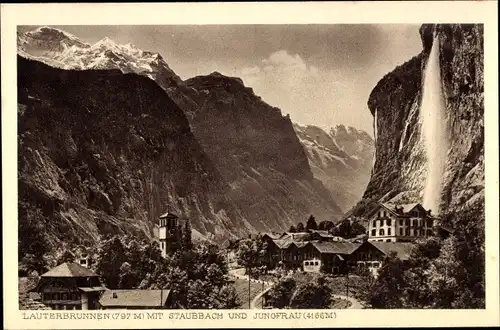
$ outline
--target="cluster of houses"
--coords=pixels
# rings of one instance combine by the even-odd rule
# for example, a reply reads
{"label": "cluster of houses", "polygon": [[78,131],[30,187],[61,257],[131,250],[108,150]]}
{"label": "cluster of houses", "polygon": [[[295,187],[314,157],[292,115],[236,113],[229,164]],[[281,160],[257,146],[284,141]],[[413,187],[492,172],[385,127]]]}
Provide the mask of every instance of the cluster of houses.
{"label": "cluster of houses", "polygon": [[399,205],[380,203],[368,222],[368,236],[367,240],[354,239],[348,240],[333,236],[326,231],[314,230],[298,233],[264,233],[261,238],[266,242],[267,248],[266,256],[268,265],[272,268],[279,266],[289,269],[300,269],[307,272],[325,272],[335,274],[344,274],[350,271],[353,267],[366,268],[376,276],[386,257],[393,253],[401,260],[409,260],[414,241],[427,237],[437,235],[444,236],[450,231],[440,226],[437,219],[419,203]]}
{"label": "cluster of houses", "polygon": [[[438,224],[436,219],[419,204],[393,205],[381,203],[369,220],[367,240],[347,240],[332,235],[326,231],[318,230],[296,233],[285,232],[281,234],[267,233],[261,236],[267,244],[267,262],[272,267],[280,266],[290,269],[301,269],[308,272],[326,272],[336,274],[346,273],[353,267],[365,267],[375,275],[386,257],[392,253],[402,260],[409,258],[415,240],[433,235],[442,235],[450,232]],[[170,290],[143,290],[139,289],[123,290],[110,290],[101,283],[99,276],[90,269],[90,258],[83,254],[76,262],[65,262],[41,275],[37,288],[30,293],[31,297],[42,304],[56,310],[119,309],[153,309],[170,308],[172,304]],[[171,213],[166,213],[159,218],[156,228],[159,246],[164,256],[180,241],[181,227],[178,217]]]}

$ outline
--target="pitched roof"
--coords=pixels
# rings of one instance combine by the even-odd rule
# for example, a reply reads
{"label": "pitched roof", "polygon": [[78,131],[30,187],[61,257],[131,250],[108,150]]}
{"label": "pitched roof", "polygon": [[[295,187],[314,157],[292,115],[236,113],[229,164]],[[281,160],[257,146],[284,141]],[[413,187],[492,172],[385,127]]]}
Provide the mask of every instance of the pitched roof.
{"label": "pitched roof", "polygon": [[413,203],[409,204],[403,204],[398,206],[403,208],[403,213],[407,213],[409,212],[418,205],[421,205],[418,203]]}
{"label": "pitched roof", "polygon": [[367,242],[374,246],[386,255],[388,255],[392,252],[396,252],[397,257],[402,260],[407,260],[410,258],[411,252],[414,246],[414,243],[404,242],[386,242],[372,241]]}
{"label": "pitched roof", "polygon": [[266,236],[268,236],[272,239],[279,239],[281,236],[281,234],[277,233],[269,232],[265,232],[267,233],[263,233],[262,236],[268,235]]}
{"label": "pitched roof", "polygon": [[284,249],[290,246],[293,242],[291,238],[292,237],[286,237],[281,239],[275,240],[272,241],[281,249]]}
{"label": "pitched roof", "polygon": [[106,290],[100,298],[99,303],[104,307],[157,307],[164,306],[170,292],[170,290],[144,290],[135,289],[131,290]]}
{"label": "pitched roof", "polygon": [[321,253],[332,254],[351,254],[362,244],[356,243],[336,241],[328,241],[326,242],[318,241],[309,242]]}
{"label": "pitched roof", "polygon": [[45,273],[40,276],[43,277],[94,277],[99,276],[89,269],[80,265],[76,263],[68,262],[59,265]]}
{"label": "pitched roof", "polygon": [[334,237],[334,236],[330,234],[327,230],[309,230],[313,233],[316,233],[320,235],[322,237],[330,238]]}
{"label": "pitched roof", "polygon": [[172,213],[168,212],[167,212],[163,214],[158,218],[162,218],[173,217],[178,218],[178,216]]}

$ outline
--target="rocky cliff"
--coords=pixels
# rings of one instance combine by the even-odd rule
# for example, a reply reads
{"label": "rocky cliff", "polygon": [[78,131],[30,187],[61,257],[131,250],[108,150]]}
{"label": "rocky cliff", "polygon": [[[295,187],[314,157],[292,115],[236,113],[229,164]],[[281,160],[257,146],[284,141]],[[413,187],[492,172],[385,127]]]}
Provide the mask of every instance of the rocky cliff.
{"label": "rocky cliff", "polygon": [[321,182],[313,177],[306,154],[295,133],[290,118],[282,115],[280,110],[265,103],[238,78],[228,77],[215,72],[209,75],[195,77],[187,80],[174,92],[169,93],[179,104],[183,104],[194,134],[221,174],[231,187],[229,196],[239,207],[245,218],[260,230],[287,230],[289,226],[301,219],[306,219],[309,214],[313,214],[319,219],[338,219],[342,212]]}
{"label": "rocky cliff", "polygon": [[316,126],[301,126],[294,123],[294,128],[298,137],[306,152],[311,169],[315,178],[320,179],[344,212],[350,209],[363,195],[369,180],[373,163],[374,147],[374,141],[366,132],[350,127],[339,125],[331,129],[329,133]]}
{"label": "rocky cliff", "polygon": [[18,57],[19,209],[20,241],[29,239],[30,228],[36,227],[43,232],[47,240],[56,244],[61,240],[68,242],[94,241],[98,234],[123,233],[152,237],[152,229],[157,217],[168,209],[189,217],[195,229],[203,233],[233,232],[240,233],[253,229],[226,195],[229,188],[194,137],[184,113],[153,80],[133,74],[124,74],[117,70],[93,71],[69,71],[52,68],[41,63]]}
{"label": "rocky cliff", "polygon": [[422,201],[424,187],[429,170],[428,156],[423,141],[420,116],[424,74],[434,40],[438,40],[439,61],[442,95],[444,102],[444,120],[438,124],[443,127],[449,142],[447,150],[443,154],[446,166],[439,198],[440,210],[433,210],[434,213],[455,210],[475,204],[484,205],[484,140],[483,31],[482,25],[439,24],[437,25],[423,25],[420,30],[423,48],[421,53],[382,78],[372,92],[368,102],[369,108],[374,117],[374,126],[376,145],[376,159],[371,178],[362,200],[351,212],[356,215],[362,215],[368,212],[370,202],[376,200],[400,202],[411,201]]}

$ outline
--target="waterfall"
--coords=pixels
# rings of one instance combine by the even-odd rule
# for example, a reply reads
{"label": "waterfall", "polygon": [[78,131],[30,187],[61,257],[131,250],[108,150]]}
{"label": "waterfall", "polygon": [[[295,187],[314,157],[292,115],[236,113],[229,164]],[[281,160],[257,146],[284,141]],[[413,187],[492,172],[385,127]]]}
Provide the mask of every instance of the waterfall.
{"label": "waterfall", "polygon": [[423,197],[423,206],[427,209],[431,209],[434,214],[439,213],[439,207],[441,200],[442,187],[446,166],[446,162],[448,147],[448,141],[446,133],[446,117],[445,113],[446,109],[443,94],[440,69],[440,61],[439,38],[435,34],[430,54],[424,72],[423,92],[420,113],[421,134],[424,143],[427,159],[427,174]]}

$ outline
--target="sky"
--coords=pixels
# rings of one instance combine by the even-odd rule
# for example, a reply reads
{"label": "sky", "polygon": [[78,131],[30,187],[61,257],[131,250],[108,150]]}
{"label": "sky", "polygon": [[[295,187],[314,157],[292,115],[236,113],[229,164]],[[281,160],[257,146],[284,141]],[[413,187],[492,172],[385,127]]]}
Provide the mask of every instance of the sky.
{"label": "sky", "polygon": [[[315,125],[327,130],[339,124],[351,126],[364,130],[373,136],[373,119],[367,107],[367,101],[371,91],[383,76],[422,51],[418,25],[401,25],[336,24],[320,25],[170,25],[130,26],[53,26],[71,33],[89,43],[94,43],[106,36],[118,43],[131,43],[141,49],[160,53],[173,71],[184,79],[217,71],[225,75],[241,77],[246,85],[253,88],[255,93],[270,105],[279,107],[284,115],[289,114],[293,122],[303,125]],[[30,30],[37,27],[24,27],[19,30]]]}

